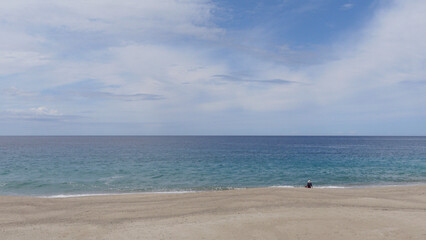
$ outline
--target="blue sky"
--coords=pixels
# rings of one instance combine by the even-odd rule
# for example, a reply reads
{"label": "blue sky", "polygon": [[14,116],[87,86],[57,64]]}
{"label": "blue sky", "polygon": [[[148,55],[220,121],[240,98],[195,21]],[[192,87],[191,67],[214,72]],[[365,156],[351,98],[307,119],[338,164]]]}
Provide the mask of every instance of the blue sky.
{"label": "blue sky", "polygon": [[223,0],[146,0],[142,1],[124,0],[62,1],[19,0],[0,3],[0,135],[426,135],[426,16],[426,2],[419,0],[402,1],[310,0],[231,1]]}

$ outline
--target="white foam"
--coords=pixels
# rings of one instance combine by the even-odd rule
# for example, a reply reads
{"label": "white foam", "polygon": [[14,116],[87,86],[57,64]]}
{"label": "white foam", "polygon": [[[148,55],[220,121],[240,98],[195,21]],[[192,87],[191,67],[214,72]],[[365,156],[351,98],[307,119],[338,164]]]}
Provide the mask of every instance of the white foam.
{"label": "white foam", "polygon": [[189,193],[202,192],[200,191],[170,191],[166,192],[150,192],[134,193],[137,194],[180,194]]}
{"label": "white foam", "polygon": [[[211,191],[218,191],[213,188],[212,190],[200,191],[191,190],[183,191],[175,191],[153,192],[143,192],[121,193],[97,193],[89,194],[91,193],[81,194],[64,194],[45,196],[38,196],[41,198],[73,198],[80,197],[103,196],[121,195],[138,194],[178,194],[191,193]],[[314,186],[314,188],[323,189],[341,189],[362,188],[383,187],[406,186],[412,186],[425,185],[425,183],[412,183],[408,184],[404,184],[382,185],[363,185],[341,186],[336,186],[332,185],[326,186]],[[304,188],[304,186],[300,186],[280,185],[276,185],[274,186],[270,186],[267,188]],[[242,188],[238,188],[220,189],[223,190],[231,190],[229,189],[238,190],[248,189],[243,187]]]}
{"label": "white foam", "polygon": [[[314,188],[327,189],[341,189],[346,188],[348,187],[338,186],[314,186]],[[296,188],[298,187],[286,185],[279,185],[277,186],[271,186],[268,188]],[[302,186],[300,186],[300,188],[305,188]]]}
{"label": "white foam", "polygon": [[346,188],[348,187],[338,186],[319,186],[314,188],[327,189],[341,189]]}
{"label": "white foam", "polygon": [[64,194],[45,196],[40,196],[40,198],[70,198],[83,197],[102,196],[108,196],[123,195],[142,194],[179,194],[190,193],[199,192],[197,191],[169,191],[167,192],[145,192],[125,193],[111,193],[91,194]]}
{"label": "white foam", "polygon": [[68,194],[58,194],[60,195],[43,196],[39,196],[42,198],[68,198],[83,197],[98,196],[115,195],[120,195],[118,194]]}
{"label": "white foam", "polygon": [[276,186],[271,186],[268,188],[296,188],[294,186],[284,185],[280,185]]}

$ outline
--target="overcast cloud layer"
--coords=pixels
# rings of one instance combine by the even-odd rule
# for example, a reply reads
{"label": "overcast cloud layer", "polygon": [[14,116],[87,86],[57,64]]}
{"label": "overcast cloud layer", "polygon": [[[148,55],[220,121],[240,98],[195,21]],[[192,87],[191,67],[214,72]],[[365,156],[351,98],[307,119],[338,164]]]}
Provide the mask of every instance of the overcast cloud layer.
{"label": "overcast cloud layer", "polygon": [[[282,1],[273,8],[279,13],[274,19],[293,20],[293,27],[306,31],[296,45],[291,31],[280,33],[288,24],[268,24],[267,20],[241,23],[237,19],[250,13],[246,8],[231,8],[226,1],[180,0],[62,1],[20,0],[0,3],[0,135],[133,134],[194,134],[337,135],[426,135],[426,14],[426,2],[421,0],[374,2],[365,7],[365,14],[338,31],[327,20],[322,24],[336,32],[332,38],[308,42],[320,34],[302,23],[304,19],[332,5],[344,17],[333,19],[338,22],[360,7],[356,1]],[[266,4],[257,4],[255,10],[259,16],[268,16],[272,12],[262,12]]]}

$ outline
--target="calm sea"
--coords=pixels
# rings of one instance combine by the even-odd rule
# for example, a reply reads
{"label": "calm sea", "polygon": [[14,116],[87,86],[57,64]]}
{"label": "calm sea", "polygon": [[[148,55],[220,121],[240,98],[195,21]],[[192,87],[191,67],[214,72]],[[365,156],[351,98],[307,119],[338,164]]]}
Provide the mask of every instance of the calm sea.
{"label": "calm sea", "polygon": [[115,137],[85,137],[0,137],[0,195],[23,195],[40,196],[150,192],[197,191],[238,188],[275,186],[298,187],[303,186],[310,178],[315,187],[359,187],[383,185],[426,184],[426,137],[252,137],[224,136],[162,137]]}

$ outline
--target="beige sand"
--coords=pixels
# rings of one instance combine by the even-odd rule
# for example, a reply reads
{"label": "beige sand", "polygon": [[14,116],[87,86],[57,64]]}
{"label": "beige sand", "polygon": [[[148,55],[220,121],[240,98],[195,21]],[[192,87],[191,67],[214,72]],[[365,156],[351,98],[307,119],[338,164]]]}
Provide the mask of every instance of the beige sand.
{"label": "beige sand", "polygon": [[52,199],[17,197],[0,197],[0,239],[142,239],[299,239],[422,239],[426,239],[426,185],[415,187],[389,187],[358,189],[311,189],[297,188],[293,189],[269,188],[178,194],[143,194]]}

